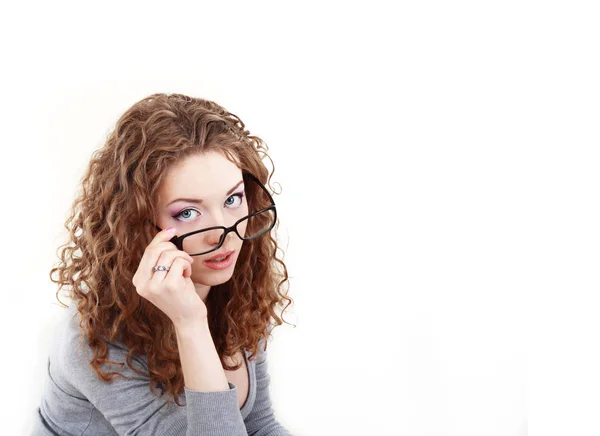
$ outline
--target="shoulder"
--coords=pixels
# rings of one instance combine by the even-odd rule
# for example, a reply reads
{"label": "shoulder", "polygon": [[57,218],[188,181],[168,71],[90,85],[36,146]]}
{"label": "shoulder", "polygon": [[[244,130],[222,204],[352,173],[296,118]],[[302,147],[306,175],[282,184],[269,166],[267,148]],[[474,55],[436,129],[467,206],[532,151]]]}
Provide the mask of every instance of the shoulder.
{"label": "shoulder", "polygon": [[266,341],[265,338],[261,337],[258,342],[257,351],[252,361],[258,364],[258,363],[262,363],[266,361],[267,353],[268,352],[264,349]]}
{"label": "shoulder", "polygon": [[64,392],[72,396],[78,397],[82,396],[76,386],[75,377],[81,373],[85,364],[91,360],[92,353],[87,354],[85,349],[79,345],[79,319],[76,311],[72,306],[68,308],[61,308],[56,321],[53,325],[53,330],[50,336],[50,344],[48,358],[48,374],[52,381]]}
{"label": "shoulder", "polygon": [[82,357],[86,351],[86,348],[82,346],[81,341],[80,326],[79,328],[80,320],[79,315],[75,307],[71,306],[66,309],[55,326],[52,338],[52,351],[53,363],[60,366],[73,363],[73,357]]}
{"label": "shoulder", "polygon": [[[52,345],[51,360],[52,365],[74,380],[81,378],[95,378],[96,374],[91,366],[94,353],[81,329],[79,313],[75,307],[70,306],[55,326]],[[107,360],[125,363],[127,355],[129,350],[123,345],[106,341],[108,351]],[[120,366],[107,363],[102,365],[103,371],[119,371]],[[137,356],[134,360],[138,363],[138,369],[146,370],[148,364]]]}

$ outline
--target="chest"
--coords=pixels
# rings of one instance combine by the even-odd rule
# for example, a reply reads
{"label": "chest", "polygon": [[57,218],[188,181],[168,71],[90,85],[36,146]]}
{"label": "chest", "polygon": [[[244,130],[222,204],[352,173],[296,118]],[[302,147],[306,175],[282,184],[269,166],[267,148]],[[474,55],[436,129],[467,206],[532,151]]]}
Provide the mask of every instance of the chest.
{"label": "chest", "polygon": [[233,361],[228,362],[230,365],[235,363],[236,364],[241,361],[242,365],[238,370],[232,371],[225,370],[225,375],[229,382],[237,386],[238,402],[240,410],[247,400],[249,392],[249,376],[247,364],[241,352],[239,352]]}

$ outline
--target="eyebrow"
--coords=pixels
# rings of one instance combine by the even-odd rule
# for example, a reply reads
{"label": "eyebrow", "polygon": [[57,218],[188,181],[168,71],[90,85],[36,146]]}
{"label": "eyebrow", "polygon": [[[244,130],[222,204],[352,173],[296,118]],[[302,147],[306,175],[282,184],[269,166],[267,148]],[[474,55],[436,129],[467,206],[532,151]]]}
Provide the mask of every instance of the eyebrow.
{"label": "eyebrow", "polygon": [[[166,205],[168,206],[178,201],[188,202],[193,203],[200,204],[204,201],[202,199],[188,198],[177,198]],[[228,196],[233,193],[234,190],[238,188],[238,186],[242,184],[244,180],[241,180],[233,187],[228,191],[227,191],[226,195]]]}

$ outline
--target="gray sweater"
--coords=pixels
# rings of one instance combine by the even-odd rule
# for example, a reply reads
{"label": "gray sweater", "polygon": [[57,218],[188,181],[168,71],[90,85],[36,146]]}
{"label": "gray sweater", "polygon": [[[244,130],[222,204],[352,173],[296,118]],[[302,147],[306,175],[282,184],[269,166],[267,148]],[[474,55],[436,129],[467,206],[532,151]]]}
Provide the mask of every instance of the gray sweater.
{"label": "gray sweater", "polygon": [[[159,397],[150,392],[149,377],[141,377],[126,365],[122,367],[111,364],[103,364],[103,371],[116,371],[132,378],[124,379],[119,377],[110,383],[100,380],[90,366],[92,351],[84,340],[85,347],[79,347],[79,315],[72,304],[56,327],[47,363],[47,371],[44,390],[40,405],[36,410],[34,436],[61,435],[94,436],[101,435],[218,436],[292,436],[276,419],[269,396],[270,377],[267,368],[267,353],[259,347],[260,353],[255,361],[248,360],[249,352],[244,352],[249,374],[249,395],[243,407],[239,408],[236,385],[229,382],[229,390],[216,392],[195,391],[185,388],[179,400],[183,407],[177,406],[173,401],[167,411],[167,392]],[[124,362],[127,352],[126,347],[108,342],[109,350],[108,360]],[[147,358],[132,359],[133,366],[147,371]],[[156,393],[160,395],[161,390],[157,388]]]}

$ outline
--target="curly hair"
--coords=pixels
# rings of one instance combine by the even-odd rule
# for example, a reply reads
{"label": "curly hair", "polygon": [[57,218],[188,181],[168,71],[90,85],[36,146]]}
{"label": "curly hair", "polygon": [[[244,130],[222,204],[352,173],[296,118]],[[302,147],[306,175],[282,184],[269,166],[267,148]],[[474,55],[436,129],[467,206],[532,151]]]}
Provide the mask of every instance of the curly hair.
{"label": "curly hair", "polygon": [[[184,383],[174,324],[159,308],[138,294],[132,280],[145,249],[157,232],[148,218],[158,216],[155,204],[159,188],[169,168],[188,156],[209,151],[219,151],[240,168],[251,173],[266,186],[272,178],[263,162],[268,147],[259,137],[250,135],[242,120],[213,101],[176,94],[157,93],[149,96],[136,103],[123,114],[101,148],[94,152],[65,225],[71,240],[57,249],[60,260],[50,272],[50,280],[59,285],[55,296],[62,305],[58,293],[66,286],[79,314],[82,343],[84,337],[93,351],[91,366],[100,379],[106,382],[125,376],[118,372],[104,373],[100,366],[105,363],[125,364],[108,360],[108,342],[124,344],[128,349],[125,363],[137,373],[150,378],[150,389],[156,396],[155,384],[181,407],[177,397],[184,393]],[[278,245],[273,235],[278,227],[279,222],[263,237],[244,242],[232,278],[209,293],[206,302],[210,330],[223,366],[227,370],[238,370],[242,365],[230,366],[225,361],[244,348],[251,352],[249,359],[256,359],[261,340],[265,349],[273,327],[283,324],[283,312],[293,301],[282,288],[288,278],[286,265],[277,255]],[[146,374],[131,365],[134,356],[145,356],[148,363]],[[283,307],[280,317],[275,311]]]}

